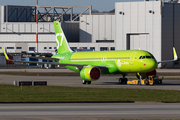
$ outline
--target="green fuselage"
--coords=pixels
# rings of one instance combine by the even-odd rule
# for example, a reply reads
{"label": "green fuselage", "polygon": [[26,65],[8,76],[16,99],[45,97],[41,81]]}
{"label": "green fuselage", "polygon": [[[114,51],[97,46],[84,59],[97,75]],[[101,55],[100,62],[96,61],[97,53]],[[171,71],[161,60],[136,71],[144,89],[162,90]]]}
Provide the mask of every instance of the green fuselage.
{"label": "green fuselage", "polygon": [[[124,50],[120,51],[98,51],[78,52],[74,52],[70,53],[58,54],[51,57],[54,58],[58,58],[60,59],[59,63],[77,64],[91,66],[106,66],[107,68],[106,72],[104,73],[118,73],[116,72],[123,73],[143,73],[152,71],[156,69],[157,67],[157,62],[153,55],[146,51],[138,50]],[[77,72],[81,72],[74,66],[67,66],[65,67],[69,69]]]}

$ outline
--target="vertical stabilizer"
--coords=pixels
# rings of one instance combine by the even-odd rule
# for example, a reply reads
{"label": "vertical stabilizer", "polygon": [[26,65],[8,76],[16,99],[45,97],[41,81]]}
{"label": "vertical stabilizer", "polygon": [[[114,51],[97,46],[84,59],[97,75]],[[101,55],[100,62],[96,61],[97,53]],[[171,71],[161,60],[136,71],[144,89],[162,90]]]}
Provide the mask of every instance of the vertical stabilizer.
{"label": "vertical stabilizer", "polygon": [[61,27],[59,22],[58,21],[54,21],[54,25],[55,35],[56,40],[57,52],[58,54],[63,53],[68,53],[72,52],[72,51],[69,46],[67,40],[63,31]]}

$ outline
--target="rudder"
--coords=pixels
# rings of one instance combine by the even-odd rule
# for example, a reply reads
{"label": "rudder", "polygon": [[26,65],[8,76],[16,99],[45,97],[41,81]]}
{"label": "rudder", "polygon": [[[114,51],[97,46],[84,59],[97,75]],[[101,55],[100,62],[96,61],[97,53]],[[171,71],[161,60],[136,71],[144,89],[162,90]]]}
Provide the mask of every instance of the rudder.
{"label": "rudder", "polygon": [[67,40],[63,31],[61,27],[59,22],[58,21],[54,21],[54,27],[56,40],[57,52],[58,54],[63,53],[68,53],[72,52],[72,51],[69,46]]}

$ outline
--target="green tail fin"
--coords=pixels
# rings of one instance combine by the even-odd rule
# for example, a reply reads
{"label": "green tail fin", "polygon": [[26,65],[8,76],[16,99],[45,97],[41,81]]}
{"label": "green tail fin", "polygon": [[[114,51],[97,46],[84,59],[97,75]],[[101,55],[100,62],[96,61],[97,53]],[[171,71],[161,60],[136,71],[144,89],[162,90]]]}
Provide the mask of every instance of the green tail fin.
{"label": "green tail fin", "polygon": [[54,27],[56,40],[57,52],[58,54],[63,53],[68,53],[72,52],[72,51],[69,46],[67,40],[63,31],[61,27],[59,22],[58,21],[54,21]]}

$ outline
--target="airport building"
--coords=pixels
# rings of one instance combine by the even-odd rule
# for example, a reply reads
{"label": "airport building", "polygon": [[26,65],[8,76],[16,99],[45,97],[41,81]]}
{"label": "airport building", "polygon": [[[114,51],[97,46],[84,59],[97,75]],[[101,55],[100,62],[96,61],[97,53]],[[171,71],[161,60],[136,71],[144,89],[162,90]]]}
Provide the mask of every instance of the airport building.
{"label": "airport building", "polygon": [[[65,34],[71,48],[73,49],[77,49],[81,48],[85,49],[89,49],[97,51],[108,50],[124,50],[137,49],[146,50],[152,53],[158,61],[168,60],[173,59],[173,53],[172,48],[175,47],[178,55],[180,56],[180,41],[179,43],[180,35],[179,33],[180,29],[180,3],[176,1],[165,2],[160,0],[160,1],[155,0],[155,1],[127,2],[115,2],[115,12],[107,13],[92,13],[92,6],[39,6],[38,19],[39,22],[38,27],[38,53],[51,53],[55,54],[56,45],[55,42],[54,28],[53,21],[56,20],[60,21]],[[23,52],[28,53],[34,53],[36,50],[36,14],[36,6],[11,6],[7,5],[5,6],[0,6],[0,47],[6,47],[8,52],[15,53],[19,53]],[[164,63],[159,65],[159,67],[166,68],[180,68],[179,61],[172,63]],[[86,8],[80,13],[73,13],[73,8],[79,7]]]}

